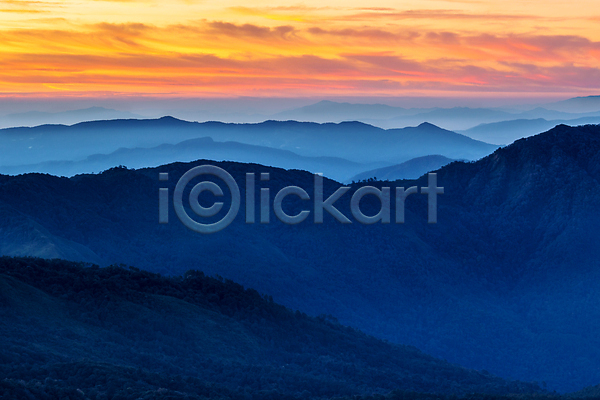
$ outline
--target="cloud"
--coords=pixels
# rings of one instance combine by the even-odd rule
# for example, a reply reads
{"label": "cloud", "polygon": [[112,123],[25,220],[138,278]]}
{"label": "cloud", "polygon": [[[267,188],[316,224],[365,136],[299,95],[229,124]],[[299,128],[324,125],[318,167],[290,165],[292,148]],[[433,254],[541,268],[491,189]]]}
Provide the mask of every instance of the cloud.
{"label": "cloud", "polygon": [[1,0],[0,4],[9,5],[14,5],[22,7],[29,6],[35,6],[37,7],[45,5],[54,5],[54,3],[45,1],[40,1],[18,0]]}
{"label": "cloud", "polygon": [[272,28],[263,26],[259,26],[251,24],[235,25],[237,24],[222,22],[210,22],[206,24],[209,26],[208,33],[221,34],[236,37],[245,37],[243,38],[251,37],[264,39],[267,38],[284,38],[295,31],[294,27],[289,25]]}
{"label": "cloud", "polygon": [[[0,92],[21,89],[25,91],[54,90],[101,90],[176,92],[194,90],[238,91],[247,95],[263,89],[268,92],[288,90],[292,94],[305,91],[366,93],[370,91],[393,96],[398,90],[533,91],[600,88],[599,71],[600,43],[583,36],[571,35],[498,34],[447,29],[437,31],[397,25],[274,23],[270,25],[203,20],[160,26],[149,23],[110,23],[76,24],[69,20],[57,20],[54,29],[17,29],[0,30],[3,55],[0,61]],[[389,10],[375,10],[376,13],[389,13]]]}
{"label": "cloud", "polygon": [[428,32],[425,36],[429,43],[435,43],[447,45],[448,44],[457,45],[455,44],[460,44],[460,35],[456,33],[452,32]]}
{"label": "cloud", "polygon": [[432,57],[471,60],[471,62],[534,61],[553,63],[574,62],[585,65],[595,63],[600,53],[600,43],[578,35],[501,35],[487,34],[467,35],[454,31],[423,31],[394,27],[373,28],[369,27],[353,28],[299,27],[291,25],[267,26],[252,24],[236,24],[220,21],[199,21],[194,23],[161,27],[140,23],[113,24],[102,23],[77,27],[65,22],[66,29],[34,29],[0,30],[0,40],[5,51],[22,51],[33,52],[53,49],[62,53],[109,53],[113,52],[132,53],[167,53],[171,52],[188,53],[250,54],[255,46],[260,46],[260,53],[278,55],[283,49],[287,54],[319,56],[323,58],[339,58],[341,54],[353,53],[357,51],[384,52],[425,60]]}
{"label": "cloud", "polygon": [[59,6],[55,3],[44,1],[37,1],[15,0],[4,0],[0,2],[0,12],[9,13],[35,14],[44,13],[50,12],[51,7],[55,7]]}
{"label": "cloud", "polygon": [[334,36],[346,38],[363,38],[373,40],[384,41],[409,40],[419,36],[419,34],[415,32],[408,32],[401,34],[380,29],[372,28],[354,29],[350,28],[340,29],[331,29],[327,30],[319,27],[313,27],[306,30],[311,34],[319,36]]}
{"label": "cloud", "polygon": [[586,38],[579,36],[554,35],[550,36],[533,36],[517,35],[497,36],[489,34],[462,38],[461,42],[474,49],[478,49],[483,52],[496,53],[499,60],[504,60],[508,59],[517,60],[531,60],[561,62],[572,61],[574,57],[589,59],[590,52],[600,50],[600,42],[593,42]]}
{"label": "cloud", "polygon": [[[538,91],[553,87],[557,89],[600,88],[600,72],[599,68],[568,65],[544,67],[526,63],[501,63],[498,69],[444,59],[419,62],[395,56],[354,54],[338,59],[329,59],[308,55],[296,57],[282,56],[244,60],[235,60],[210,54],[158,56],[149,55],[94,56],[72,55],[13,55],[4,60],[0,80],[5,84],[20,84],[37,85],[56,84],[80,86],[91,85],[119,85],[140,89],[139,85],[149,85],[155,89],[187,90],[191,87],[222,87],[227,90],[238,85],[262,85],[266,88],[291,87],[326,91],[330,88],[365,91],[370,88],[379,92],[387,90],[389,95],[399,87],[454,90]],[[27,73],[13,74],[7,72],[21,67]]]}
{"label": "cloud", "polygon": [[43,13],[48,11],[39,10],[23,9],[0,9],[0,12],[9,13]]}
{"label": "cloud", "polygon": [[402,11],[394,10],[374,10],[366,12],[355,13],[347,16],[339,17],[354,20],[366,20],[389,19],[397,20],[420,19],[443,20],[492,20],[496,21],[519,20],[532,20],[541,18],[535,15],[513,14],[487,13],[470,13],[453,10],[436,9],[434,10],[425,9],[421,10],[406,10]]}

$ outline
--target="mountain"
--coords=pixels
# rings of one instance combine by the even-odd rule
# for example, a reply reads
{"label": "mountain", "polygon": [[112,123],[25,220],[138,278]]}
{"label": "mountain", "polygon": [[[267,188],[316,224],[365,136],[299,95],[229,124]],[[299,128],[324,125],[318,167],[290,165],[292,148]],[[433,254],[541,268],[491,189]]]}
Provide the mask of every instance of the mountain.
{"label": "mountain", "polygon": [[0,202],[0,214],[2,217],[0,220],[0,254],[9,254],[17,256],[27,256],[42,257],[51,259],[56,258],[61,258],[75,260],[86,260],[98,263],[102,263],[102,259],[87,247],[76,242],[53,234],[44,227],[29,216],[15,210],[15,209]]}
{"label": "mountain", "polygon": [[0,368],[3,380],[0,384],[0,394],[22,394],[14,398],[46,398],[53,395],[62,398],[160,398],[242,398],[250,395],[259,398],[327,398],[402,391],[450,394],[485,393],[491,394],[534,393],[541,391],[538,385],[505,381],[488,374],[459,367],[426,355],[412,347],[390,344],[341,325],[331,316],[311,317],[276,304],[273,299],[228,280],[207,277],[200,271],[189,271],[183,276],[165,277],[133,268],[88,266],[63,261],[28,258],[0,258],[0,330],[3,339]]}
{"label": "mountain", "polygon": [[411,116],[401,116],[393,118],[388,121],[388,126],[411,126],[427,122],[453,130],[464,130],[482,123],[497,122],[515,117],[513,114],[499,110],[483,108],[454,107],[452,108],[437,108]]}
{"label": "mountain", "polygon": [[[564,121],[587,117],[600,117],[600,106],[594,103],[594,97],[590,98],[572,99],[563,102],[540,106],[531,106],[519,109],[457,107],[447,108],[405,108],[395,107],[383,104],[356,104],[325,101],[275,114],[272,119],[323,122],[358,121],[385,129],[418,125],[427,122],[455,131],[467,130],[483,124],[500,123],[504,121],[543,118],[547,120],[559,120]],[[573,105],[566,108],[568,111],[560,111],[563,103]],[[498,143],[506,144],[512,141],[503,141]],[[480,140],[487,141],[486,137],[482,136]],[[557,124],[544,128],[549,129]]]}
{"label": "mountain", "polygon": [[485,122],[495,122],[513,117],[515,115],[504,111],[482,108],[457,107],[451,108],[412,108],[408,109],[380,104],[363,104],[341,103],[329,101],[321,101],[314,104],[273,115],[273,119],[286,120],[329,122],[358,121],[384,128],[393,128],[415,126],[427,122],[450,129],[466,129]]}
{"label": "mountain", "polygon": [[543,132],[557,125],[565,125],[574,126],[600,123],[600,116],[594,117],[587,117],[565,120],[547,120],[542,118],[534,119],[519,119],[487,124],[482,124],[472,128],[459,132],[478,140],[484,140],[491,143],[504,144],[509,144],[516,140]]}
{"label": "mountain", "polygon": [[272,116],[274,119],[319,122],[330,122],[359,121],[367,119],[375,120],[388,119],[405,115],[413,115],[424,111],[422,109],[414,108],[408,109],[381,104],[368,104],[342,103],[324,100],[314,104],[278,113]]}
{"label": "mountain", "polygon": [[[600,383],[598,364],[600,319],[600,272],[596,267],[600,252],[595,240],[600,234],[600,126],[561,127],[511,144],[478,161],[452,163],[437,170],[437,184],[445,189],[438,197],[437,224],[428,224],[428,196],[416,194],[406,198],[405,223],[384,224],[363,225],[351,214],[351,195],[366,184],[354,184],[334,205],[353,222],[343,225],[326,212],[323,223],[314,224],[314,203],[295,196],[286,197],[282,207],[289,216],[308,209],[310,217],[295,226],[278,221],[270,201],[269,223],[259,223],[258,193],[268,193],[271,200],[284,186],[298,186],[314,199],[314,176],[304,171],[286,170],[253,164],[201,160],[138,170],[114,168],[100,174],[61,178],[38,174],[0,177],[1,235],[12,243],[6,255],[55,254],[65,258],[109,264],[123,263],[155,272],[179,275],[190,269],[200,269],[209,275],[217,274],[270,295],[278,302],[311,315],[330,313],[342,322],[389,341],[412,345],[429,354],[469,368],[488,371],[504,378],[546,382],[551,390],[572,391]],[[246,173],[255,173],[255,223],[245,223],[245,201],[233,222],[220,232],[204,235],[186,229],[170,207],[168,224],[158,224],[159,188],[167,188],[172,196],[179,179],[192,167],[207,164],[218,166],[229,172],[240,187],[240,199],[246,199]],[[371,182],[367,185],[392,188],[427,187],[426,175],[415,181]],[[376,215],[381,208],[377,197],[367,194],[359,204],[364,215]],[[325,178],[323,191],[326,199],[342,185]],[[224,187],[223,210],[209,222],[224,215],[232,201]],[[199,200],[206,208],[216,200],[209,196]],[[159,173],[168,173],[168,181],[158,181]],[[185,202],[191,193],[191,184],[184,192]],[[269,173],[269,180],[260,180],[260,173]],[[184,202],[188,215],[195,214]],[[334,130],[346,125],[330,125]]]}
{"label": "mountain", "polygon": [[520,112],[518,116],[522,119],[532,119],[543,118],[549,120],[565,120],[563,121],[573,120],[586,117],[600,117],[600,110],[589,112],[563,112],[554,110],[550,110],[542,107],[537,107],[527,111]]}
{"label": "mountain", "polygon": [[56,125],[45,125],[32,128],[13,128],[0,130],[0,147],[3,153],[2,166],[35,164],[48,161],[80,161],[91,155],[111,153],[121,148],[152,147],[210,136],[217,142],[234,141],[240,143],[288,150],[305,157],[338,157],[357,163],[382,163],[394,164],[416,157],[431,154],[440,154],[450,158],[477,159],[490,153],[498,147],[425,123],[415,127],[385,130],[357,122],[348,122],[337,124],[321,124],[290,121],[268,121],[257,124],[228,124],[216,122],[197,123],[184,121],[169,117],[154,120],[119,120],[86,122],[70,126]]}
{"label": "mountain", "polygon": [[428,172],[436,170],[443,166],[455,161],[446,157],[438,155],[432,155],[428,156],[418,157],[397,165],[379,168],[363,172],[354,176],[350,181],[361,181],[375,178],[376,179],[382,181],[393,181],[403,179],[416,179]]}
{"label": "mountain", "polygon": [[594,96],[589,96],[577,97],[557,102],[544,105],[544,108],[566,112],[578,113],[587,112],[600,112],[600,96],[596,95]]}
{"label": "mountain", "polygon": [[[131,168],[138,168],[156,166],[176,161],[188,162],[202,158],[214,160],[223,160],[263,164],[288,169],[303,169],[315,173],[319,172],[330,178],[341,181],[347,180],[356,173],[365,169],[368,165],[352,162],[344,159],[332,157],[306,157],[300,156],[290,151],[262,146],[251,145],[234,142],[215,142],[209,137],[183,141],[174,145],[166,144],[150,148],[122,148],[109,154],[95,154],[78,161],[48,161],[34,164],[10,166],[0,166],[0,173],[13,175],[31,172],[47,173],[60,176],[71,176],[84,173],[98,173],[117,165],[125,165]],[[370,166],[381,165],[377,163]]]}
{"label": "mountain", "polygon": [[25,126],[29,127],[46,124],[63,124],[70,125],[86,121],[99,120],[126,119],[134,118],[138,119],[143,117],[137,114],[100,107],[91,107],[87,108],[53,113],[48,112],[32,111],[27,112],[10,114],[0,117],[0,127],[12,127]]}
{"label": "mountain", "polygon": [[600,397],[600,385],[597,385],[593,386],[587,387],[581,390],[571,394],[572,399],[573,398],[596,398]]}

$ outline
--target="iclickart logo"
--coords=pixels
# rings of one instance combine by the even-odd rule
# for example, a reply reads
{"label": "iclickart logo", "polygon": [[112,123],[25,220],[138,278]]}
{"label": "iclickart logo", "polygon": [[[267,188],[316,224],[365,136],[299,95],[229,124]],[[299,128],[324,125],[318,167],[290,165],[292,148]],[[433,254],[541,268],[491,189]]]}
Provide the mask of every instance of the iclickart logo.
{"label": "iclickart logo", "polygon": [[[229,226],[237,216],[241,203],[241,196],[239,187],[232,175],[222,168],[212,165],[203,165],[192,168],[182,175],[175,187],[173,195],[173,206],[178,219],[189,229],[205,234],[215,233]],[[306,220],[312,212],[314,224],[322,224],[325,211],[342,224],[349,224],[353,222],[335,206],[335,202],[352,189],[343,185],[324,200],[323,175],[318,173],[314,176],[314,185],[312,209],[304,209],[291,216],[285,212],[282,205],[287,196],[294,195],[309,204],[311,198],[307,191],[297,186],[287,186],[279,190],[271,203],[270,188],[260,188],[260,224],[270,224],[271,206],[275,215],[281,222],[291,225],[298,224]],[[360,224],[371,224],[378,223],[387,224],[391,222],[391,187],[378,188],[371,186],[362,186],[353,193],[350,202],[350,211],[354,219]],[[223,182],[231,195],[231,202],[229,210],[220,220],[212,222],[205,221],[214,217],[222,211],[224,203],[216,200],[209,208],[200,204],[199,197],[204,192],[209,192],[216,198],[225,196],[222,187],[213,181],[206,180],[195,184],[191,189],[188,196],[189,207],[198,218],[198,220],[191,218],[184,206],[184,193],[191,182],[201,176],[211,176]],[[428,187],[421,187],[420,193],[428,195],[428,223],[437,224],[437,195],[444,193],[444,187],[437,187],[437,173],[428,173]],[[245,196],[246,224],[255,224],[256,206],[255,202],[256,188],[256,173],[246,173],[245,184]],[[395,187],[395,223],[400,224],[404,223],[404,206],[407,196],[418,193],[418,188],[414,186],[407,189],[403,187]],[[169,224],[169,188],[159,188],[159,224]],[[361,211],[360,204],[362,197],[370,194],[378,198],[380,203],[379,212],[374,215],[366,215]],[[169,173],[159,173],[159,181],[169,181]],[[260,173],[260,181],[270,181],[270,173]]]}

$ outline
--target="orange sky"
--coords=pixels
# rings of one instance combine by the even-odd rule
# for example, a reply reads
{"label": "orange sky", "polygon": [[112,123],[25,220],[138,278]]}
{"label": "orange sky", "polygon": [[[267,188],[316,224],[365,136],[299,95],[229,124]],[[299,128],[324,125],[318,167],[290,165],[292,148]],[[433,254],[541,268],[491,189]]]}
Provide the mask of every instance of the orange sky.
{"label": "orange sky", "polygon": [[597,94],[600,89],[600,8],[597,0],[558,1],[554,0],[489,1],[485,0],[356,1],[248,2],[234,0],[108,1],[62,0],[18,1],[0,1],[0,95],[99,96],[155,95],[162,96],[374,96],[512,94]]}

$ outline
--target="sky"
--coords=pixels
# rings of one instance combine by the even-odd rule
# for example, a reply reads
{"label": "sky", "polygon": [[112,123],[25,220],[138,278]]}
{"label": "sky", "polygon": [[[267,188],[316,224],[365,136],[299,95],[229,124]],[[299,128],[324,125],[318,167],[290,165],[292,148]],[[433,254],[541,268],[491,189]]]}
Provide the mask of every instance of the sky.
{"label": "sky", "polygon": [[0,97],[51,98],[204,97],[383,97],[405,96],[562,97],[593,95],[600,93],[600,8],[597,0],[530,0],[508,1],[466,0],[376,1],[334,0],[291,2],[221,0],[212,1],[171,0],[167,1],[51,0],[29,1],[0,1]]}

